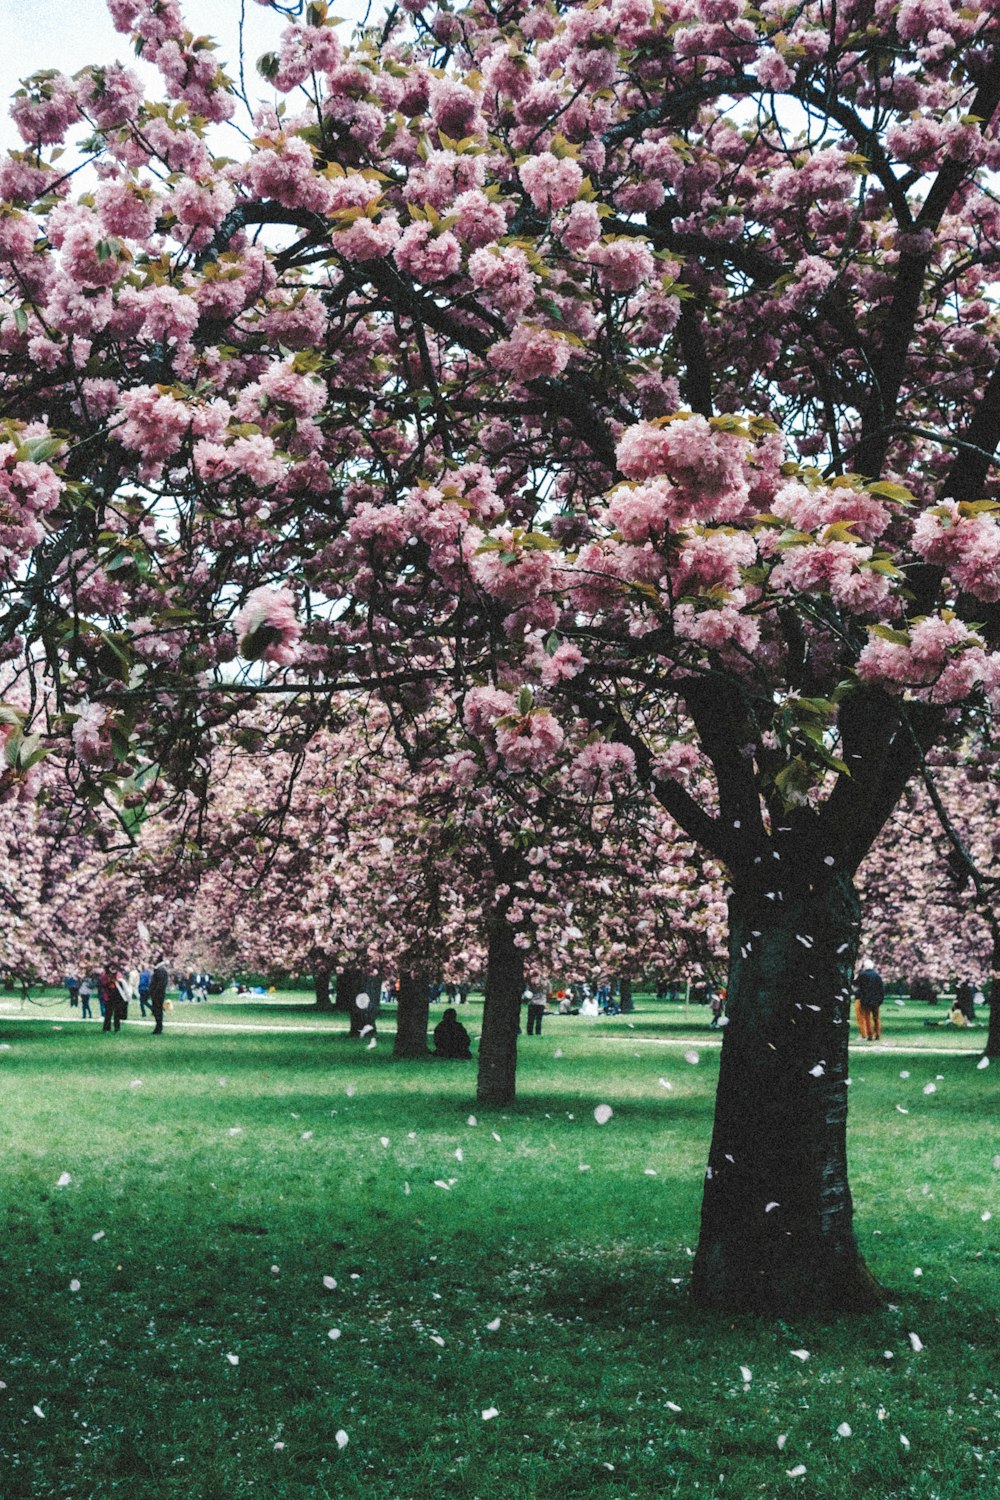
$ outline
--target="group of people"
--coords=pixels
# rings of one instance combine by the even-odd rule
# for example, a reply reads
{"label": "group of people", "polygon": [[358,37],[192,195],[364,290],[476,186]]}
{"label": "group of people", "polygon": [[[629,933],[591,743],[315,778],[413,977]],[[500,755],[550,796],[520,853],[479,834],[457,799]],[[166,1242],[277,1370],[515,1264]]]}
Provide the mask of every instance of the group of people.
{"label": "group of people", "polygon": [[159,956],[152,967],[128,970],[111,961],[94,976],[67,975],[64,981],[69,994],[70,1008],[80,1007],[81,1019],[93,1018],[91,1000],[96,995],[105,1032],[119,1032],[122,1021],[128,1019],[129,1006],[137,999],[143,1019],[148,1012],[154,1021],[153,1034],[162,1034],[164,1010],[169,974],[164,957]]}
{"label": "group of people", "polygon": [[[859,1031],[863,1040],[879,1040],[881,1036],[881,1007],[885,997],[885,984],[873,961],[868,958],[863,961],[855,983],[856,1015]],[[984,992],[966,979],[957,984],[955,997],[947,1020],[953,1026],[964,1027],[976,1024],[976,1006],[985,1004]]]}

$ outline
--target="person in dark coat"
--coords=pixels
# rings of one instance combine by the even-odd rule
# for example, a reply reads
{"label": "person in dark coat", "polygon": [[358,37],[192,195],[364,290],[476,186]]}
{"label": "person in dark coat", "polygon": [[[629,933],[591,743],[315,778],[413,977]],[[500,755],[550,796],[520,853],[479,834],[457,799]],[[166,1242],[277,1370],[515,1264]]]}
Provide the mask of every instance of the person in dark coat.
{"label": "person in dark coat", "polygon": [[154,1020],[154,1029],[152,1034],[162,1034],[164,1007],[169,976],[164,957],[161,955],[156,961],[150,978],[149,995],[149,1001]]}
{"label": "person in dark coat", "polygon": [[449,1007],[444,1011],[442,1019],[435,1028],[433,1034],[435,1056],[455,1060],[470,1059],[472,1055],[469,1033],[457,1018],[457,1013],[454,1007]]}
{"label": "person in dark coat", "polygon": [[859,1029],[863,1039],[872,1040],[880,1039],[881,1033],[880,1009],[885,993],[883,981],[871,959],[865,960],[856,982],[856,1013]]}
{"label": "person in dark coat", "polygon": [[102,1029],[106,1032],[119,1032],[122,1020],[127,1012],[126,1003],[119,982],[121,972],[117,965],[111,963],[98,975],[98,986],[104,1020]]}

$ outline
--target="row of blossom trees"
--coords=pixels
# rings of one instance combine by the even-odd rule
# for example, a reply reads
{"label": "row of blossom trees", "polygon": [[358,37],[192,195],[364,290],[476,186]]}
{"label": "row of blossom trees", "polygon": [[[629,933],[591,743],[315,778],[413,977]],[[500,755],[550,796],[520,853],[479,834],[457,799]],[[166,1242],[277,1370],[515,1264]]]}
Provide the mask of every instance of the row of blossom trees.
{"label": "row of blossom trees", "polygon": [[187,31],[177,0],[111,0],[114,20],[162,75],[166,100],[147,103],[133,74],[117,63],[36,78],[13,104],[24,146],[0,165],[2,291],[4,654],[28,676],[44,668],[51,686],[8,735],[11,780],[31,776],[31,721],[64,738],[107,789],[145,772],[204,788],[218,728],[262,692],[299,694],[320,729],[337,689],[377,692],[413,765],[443,764],[498,788],[501,836],[484,831],[492,883],[487,921],[497,1077],[510,1065],[524,853],[505,824],[538,781],[631,783],[727,874],[730,898],[729,1014],[694,1279],[698,1298],[726,1307],[857,1306],[878,1295],[855,1241],[845,1150],[848,997],[860,926],[854,875],[926,753],[989,721],[1000,699],[1000,547],[994,457],[1000,434],[1000,343],[995,292],[1000,22],[990,0],[808,0],[793,9],[726,0],[442,4],[409,0],[346,42],[320,2],[286,26],[259,67],[271,96],[254,111],[249,143],[218,144],[240,98],[207,41]]}

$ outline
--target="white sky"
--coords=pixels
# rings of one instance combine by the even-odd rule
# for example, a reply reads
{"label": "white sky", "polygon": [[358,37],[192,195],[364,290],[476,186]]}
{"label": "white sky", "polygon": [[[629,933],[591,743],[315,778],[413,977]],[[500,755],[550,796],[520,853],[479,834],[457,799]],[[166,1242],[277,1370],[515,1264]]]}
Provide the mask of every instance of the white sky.
{"label": "white sky", "polygon": [[[119,61],[135,69],[145,79],[148,97],[162,97],[162,86],[155,71],[138,63],[129,38],[114,31],[103,0],[0,0],[0,148],[19,147],[22,143],[7,115],[8,102],[22,78],[40,69],[54,68],[71,75],[87,63]],[[259,55],[274,48],[287,20],[251,0],[182,0],[182,8],[191,31],[212,36],[219,44],[219,58],[232,78],[238,76],[238,37],[241,9],[244,13],[245,59],[248,92],[251,97],[267,91],[254,66]],[[361,13],[360,0],[342,0],[330,8],[337,15],[348,19]]]}

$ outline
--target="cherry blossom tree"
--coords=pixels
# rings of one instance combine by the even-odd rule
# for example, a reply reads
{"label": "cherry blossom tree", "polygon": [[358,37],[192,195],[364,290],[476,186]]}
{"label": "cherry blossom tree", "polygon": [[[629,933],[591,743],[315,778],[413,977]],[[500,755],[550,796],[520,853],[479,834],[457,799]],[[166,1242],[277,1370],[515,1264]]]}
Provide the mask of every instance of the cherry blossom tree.
{"label": "cherry blossom tree", "polygon": [[[112,0],[112,16],[162,74],[168,102],[146,104],[133,74],[116,63],[29,82],[12,111],[25,145],[0,164],[5,426],[0,457],[4,653],[53,685],[9,732],[11,783],[29,776],[33,723],[64,737],[105,790],[155,764],[165,782],[204,778],[207,740],[245,697],[297,692],[317,723],[334,688],[377,689],[404,740],[435,692],[445,690],[486,771],[633,776],[730,880],[730,1006],[693,1286],[701,1302],[769,1310],[866,1305],[878,1294],[855,1243],[845,1151],[848,998],[860,927],[854,875],[928,748],[958,739],[1000,696],[1000,545],[994,460],[1000,429],[997,307],[999,20],[987,0],[810,0],[795,8],[720,0],[442,6],[408,1],[346,44],[319,3],[285,28],[260,68],[274,95],[255,112],[250,148],[215,144],[239,97],[205,40],[186,31],[176,0]],[[511,910],[519,891],[493,864],[503,923],[491,931],[513,973]],[[78,181],[59,148],[70,138],[91,165]]]}

